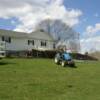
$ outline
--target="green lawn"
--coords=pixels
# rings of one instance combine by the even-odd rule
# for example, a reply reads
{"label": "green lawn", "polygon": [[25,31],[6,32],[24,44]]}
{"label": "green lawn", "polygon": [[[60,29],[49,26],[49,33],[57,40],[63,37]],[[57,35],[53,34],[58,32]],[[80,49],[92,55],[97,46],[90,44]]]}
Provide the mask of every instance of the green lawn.
{"label": "green lawn", "polygon": [[73,68],[67,67],[65,68],[58,65],[54,64],[53,60],[47,59],[4,59],[0,61],[0,100],[100,100],[100,62],[76,62],[77,68]]}

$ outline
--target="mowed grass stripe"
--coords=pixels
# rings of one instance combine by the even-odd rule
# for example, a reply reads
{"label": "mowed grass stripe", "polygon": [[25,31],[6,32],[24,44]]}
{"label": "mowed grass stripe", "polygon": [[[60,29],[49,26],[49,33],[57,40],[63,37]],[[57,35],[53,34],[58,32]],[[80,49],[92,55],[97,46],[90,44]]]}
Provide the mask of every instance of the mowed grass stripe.
{"label": "mowed grass stripe", "polygon": [[77,68],[73,68],[67,67],[65,68],[55,64],[53,60],[49,59],[4,59],[0,61],[0,100],[85,100],[100,100],[100,95],[99,97],[100,91],[100,77],[99,79],[100,73],[100,62],[77,62],[76,64]]}

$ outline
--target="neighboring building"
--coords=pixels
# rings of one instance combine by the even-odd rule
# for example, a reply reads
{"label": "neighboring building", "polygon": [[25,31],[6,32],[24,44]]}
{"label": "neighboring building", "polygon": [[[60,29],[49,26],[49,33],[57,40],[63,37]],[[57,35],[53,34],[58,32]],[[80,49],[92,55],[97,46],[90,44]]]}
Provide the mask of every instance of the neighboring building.
{"label": "neighboring building", "polygon": [[42,30],[38,30],[29,34],[22,32],[18,32],[7,30],[0,29],[0,41],[4,41],[5,43],[5,47],[6,51],[10,52],[23,51],[29,51],[33,49],[42,50],[54,50],[55,48],[55,42],[53,38],[50,34],[47,33]]}

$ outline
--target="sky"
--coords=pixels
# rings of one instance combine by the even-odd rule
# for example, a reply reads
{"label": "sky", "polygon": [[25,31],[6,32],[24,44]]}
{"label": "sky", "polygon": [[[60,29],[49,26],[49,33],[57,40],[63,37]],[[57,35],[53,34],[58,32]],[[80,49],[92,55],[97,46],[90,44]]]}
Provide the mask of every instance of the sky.
{"label": "sky", "polygon": [[68,25],[73,28],[76,32],[80,33],[80,39],[81,51],[82,53],[86,52],[95,51],[100,51],[100,10],[99,10],[100,8],[99,3],[100,5],[100,0],[0,0],[0,29],[4,29],[17,31],[28,32],[28,33],[34,30],[35,29],[35,25],[41,21],[47,18],[54,19],[59,19],[63,21]]}

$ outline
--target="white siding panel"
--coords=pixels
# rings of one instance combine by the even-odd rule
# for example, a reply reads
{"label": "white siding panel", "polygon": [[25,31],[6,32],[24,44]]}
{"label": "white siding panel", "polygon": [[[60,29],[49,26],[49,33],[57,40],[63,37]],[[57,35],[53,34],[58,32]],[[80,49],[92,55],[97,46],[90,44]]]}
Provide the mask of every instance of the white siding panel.
{"label": "white siding panel", "polygon": [[[9,50],[14,51],[23,51],[27,50],[38,49],[49,50],[53,50],[53,46],[54,42],[48,41],[46,41],[46,45],[47,44],[45,48],[45,46],[41,46],[41,40],[34,40],[34,45],[30,44],[29,46],[28,43],[28,39],[20,38],[11,38],[11,43],[6,43],[6,50],[7,50],[11,51]],[[0,36],[0,41],[2,41],[1,37]],[[30,39],[29,38],[29,40],[30,40]]]}
{"label": "white siding panel", "polygon": [[22,50],[27,50],[28,48],[27,49],[28,42],[27,44],[27,39],[19,38],[20,39],[16,38],[11,38],[11,43],[6,43],[6,50],[13,50],[17,51]]}

